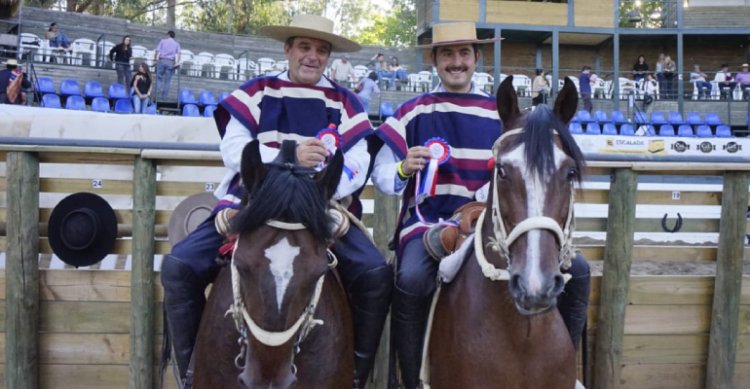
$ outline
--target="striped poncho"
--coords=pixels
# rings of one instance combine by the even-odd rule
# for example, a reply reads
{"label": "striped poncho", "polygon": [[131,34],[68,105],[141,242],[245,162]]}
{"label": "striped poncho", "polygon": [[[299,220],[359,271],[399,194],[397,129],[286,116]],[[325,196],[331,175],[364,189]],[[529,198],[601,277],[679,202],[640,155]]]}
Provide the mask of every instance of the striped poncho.
{"label": "striped poncho", "polygon": [[403,248],[409,240],[420,237],[430,224],[451,217],[454,211],[462,205],[473,200],[475,192],[489,181],[491,174],[488,165],[493,143],[500,136],[502,126],[497,112],[495,98],[473,93],[462,94],[443,92],[425,94],[406,102],[396,113],[377,129],[376,133],[400,160],[404,159],[409,148],[420,145],[435,137],[443,138],[450,146],[450,160],[439,166],[435,196],[423,199],[417,206],[427,223],[420,221],[416,213],[414,191],[416,183],[416,175],[409,180],[403,194],[403,200],[397,233],[399,249]]}

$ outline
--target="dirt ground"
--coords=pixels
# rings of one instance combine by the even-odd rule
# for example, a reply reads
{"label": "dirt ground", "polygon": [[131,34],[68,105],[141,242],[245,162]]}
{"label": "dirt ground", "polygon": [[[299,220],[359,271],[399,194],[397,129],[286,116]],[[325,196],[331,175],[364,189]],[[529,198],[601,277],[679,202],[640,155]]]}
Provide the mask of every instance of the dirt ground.
{"label": "dirt ground", "polygon": [[[715,263],[711,262],[701,262],[697,263],[681,262],[654,262],[638,261],[631,264],[631,275],[715,275],[716,269]],[[592,273],[592,275],[597,276],[602,275],[603,261],[589,261]],[[750,258],[744,258],[742,270],[743,275],[750,275]]]}

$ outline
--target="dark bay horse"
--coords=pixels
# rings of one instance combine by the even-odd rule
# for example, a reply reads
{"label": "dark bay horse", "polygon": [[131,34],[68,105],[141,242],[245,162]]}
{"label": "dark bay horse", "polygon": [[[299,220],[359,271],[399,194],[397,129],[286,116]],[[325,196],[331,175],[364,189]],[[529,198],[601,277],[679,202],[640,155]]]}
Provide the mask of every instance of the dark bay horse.
{"label": "dark bay horse", "polygon": [[296,165],[294,142],[285,142],[278,158],[266,168],[261,161],[258,142],[253,140],[243,151],[241,171],[242,180],[249,195],[248,203],[233,220],[232,228],[238,236],[230,265],[222,269],[214,283],[204,311],[194,353],[194,389],[231,388],[351,388],[353,380],[353,341],[351,313],[345,292],[331,270],[336,258],[326,250],[333,236],[330,230],[331,219],[326,211],[328,202],[336,189],[344,165],[340,150],[322,172]]}
{"label": "dark bay horse", "polygon": [[442,285],[435,305],[425,374],[432,388],[486,388],[571,389],[576,386],[575,350],[565,325],[556,307],[557,299],[566,282],[560,268],[568,267],[572,253],[571,240],[575,181],[580,182],[584,161],[581,153],[566,126],[575,113],[578,99],[575,85],[568,78],[552,109],[543,104],[530,113],[521,113],[510,76],[500,85],[497,95],[498,112],[504,124],[504,134],[493,147],[494,171],[487,205],[477,224],[477,233],[458,250],[469,255],[453,282]]}

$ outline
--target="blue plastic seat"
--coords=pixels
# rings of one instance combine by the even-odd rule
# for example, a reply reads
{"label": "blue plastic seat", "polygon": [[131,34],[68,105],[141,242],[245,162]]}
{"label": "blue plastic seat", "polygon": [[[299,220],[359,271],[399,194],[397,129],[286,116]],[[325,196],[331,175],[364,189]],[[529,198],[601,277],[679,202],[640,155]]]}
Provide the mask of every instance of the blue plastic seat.
{"label": "blue plastic seat", "polygon": [[705,114],[705,123],[709,125],[710,126],[715,126],[724,124],[721,120],[716,112],[709,112]]}
{"label": "blue plastic seat", "polygon": [[705,122],[701,119],[701,115],[697,112],[688,112],[687,115],[687,124],[694,126],[705,124]]}
{"label": "blue plastic seat", "polygon": [[104,97],[95,97],[92,99],[91,106],[91,110],[97,112],[110,112],[110,104],[108,99]]}
{"label": "blue plastic seat", "polygon": [[182,108],[182,116],[195,117],[199,117],[201,116],[197,105],[193,104],[184,104]]}
{"label": "blue plastic seat", "polygon": [[382,102],[380,108],[380,117],[384,120],[389,117],[393,115],[395,111],[392,104],[389,102]]}
{"label": "blue plastic seat", "polygon": [[633,125],[626,123],[627,124],[623,124],[620,128],[620,135],[627,136],[633,136],[635,132],[634,129]]}
{"label": "blue plastic seat", "polygon": [[[187,88],[182,88],[184,89],[181,89],[179,94],[178,99],[180,105],[189,104],[198,104],[198,102],[195,97],[192,91],[193,90],[191,90]],[[183,116],[185,116],[184,113]]]}
{"label": "blue plastic seat", "polygon": [[66,99],[65,108],[71,110],[86,110],[86,106],[85,101],[83,97],[78,95],[74,95],[70,96]]}
{"label": "blue plastic seat", "polygon": [[[114,100],[115,102],[120,99],[129,99],[130,95],[124,85],[119,83],[112,83],[109,88],[109,96],[108,94],[110,100]],[[132,113],[132,108],[131,111]]]}
{"label": "blue plastic seat", "polygon": [[591,123],[587,123],[585,133],[588,135],[601,135],[601,129],[598,123],[594,122],[589,122]]}
{"label": "blue plastic seat", "polygon": [[686,123],[684,121],[681,113],[679,112],[669,112],[669,114],[668,118],[669,124],[671,124],[674,126],[678,126]]}
{"label": "blue plastic seat", "polygon": [[86,98],[103,97],[104,95],[103,89],[100,83],[96,80],[92,80],[84,83],[84,95]]}
{"label": "blue plastic seat", "polygon": [[667,124],[667,121],[665,116],[663,112],[657,112],[652,112],[650,118],[650,123],[656,126]]}
{"label": "blue plastic seat", "polygon": [[678,127],[678,131],[677,135],[681,137],[691,137],[695,136],[693,132],[693,130],[691,126],[687,124],[683,124]]}
{"label": "blue plastic seat", "polygon": [[133,108],[132,103],[130,99],[124,98],[126,99],[118,99],[115,101],[114,108],[114,112],[119,113],[133,113]]}
{"label": "blue plastic seat", "polygon": [[218,100],[221,101],[223,100],[230,95],[230,92],[224,91],[222,91],[219,95]]}
{"label": "blue plastic seat", "polygon": [[659,127],[659,136],[670,137],[674,137],[675,135],[675,130],[673,126],[668,124],[664,124]]}
{"label": "blue plastic seat", "polygon": [[608,117],[607,119],[607,115],[604,111],[598,110],[594,112],[594,120],[595,120],[600,123],[604,123],[609,121]]}
{"label": "blue plastic seat", "polygon": [[80,86],[77,80],[69,79],[65,79],[67,80],[62,80],[60,87],[60,95],[63,96],[81,95],[81,91]]}
{"label": "blue plastic seat", "polygon": [[62,108],[60,98],[57,94],[47,93],[49,94],[44,94],[42,98],[42,106],[46,108]]}
{"label": "blue plastic seat", "polygon": [[202,106],[215,105],[219,104],[212,92],[206,90],[202,90],[200,93],[198,104]]}
{"label": "blue plastic seat", "polygon": [[213,114],[217,107],[216,105],[209,105],[205,106],[203,114],[204,117],[213,117]]}
{"label": "blue plastic seat", "polygon": [[602,134],[605,135],[617,135],[617,131],[615,125],[612,123],[605,123],[602,130]]}
{"label": "blue plastic seat", "polygon": [[52,79],[48,77],[37,77],[37,85],[36,90],[43,95],[46,94],[58,94],[55,88],[54,83]]}
{"label": "blue plastic seat", "polygon": [[698,137],[705,138],[713,137],[712,131],[708,125],[699,125],[696,130],[696,134]]}
{"label": "blue plastic seat", "polygon": [[586,124],[587,123],[594,121],[589,112],[585,110],[581,110],[577,112],[576,117],[576,121]]}
{"label": "blue plastic seat", "polygon": [[639,111],[634,114],[634,123],[638,125],[646,124],[649,123],[645,112],[644,112]]}
{"label": "blue plastic seat", "polygon": [[624,124],[629,122],[628,121],[625,117],[623,113],[620,111],[613,111],[611,114],[611,121],[618,125]]}
{"label": "blue plastic seat", "polygon": [[577,122],[571,122],[569,125],[569,130],[571,133],[572,134],[583,134],[583,130],[581,124]]}
{"label": "blue plastic seat", "polygon": [[727,125],[718,125],[716,129],[716,136],[720,138],[731,138],[732,136],[731,128]]}

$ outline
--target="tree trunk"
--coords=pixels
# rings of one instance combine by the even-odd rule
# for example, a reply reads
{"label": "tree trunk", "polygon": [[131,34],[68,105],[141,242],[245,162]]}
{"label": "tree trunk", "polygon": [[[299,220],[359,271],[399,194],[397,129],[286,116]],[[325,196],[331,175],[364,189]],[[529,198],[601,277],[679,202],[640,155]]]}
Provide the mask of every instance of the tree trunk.
{"label": "tree trunk", "polygon": [[175,14],[176,0],[167,0],[167,26],[170,30],[174,30],[175,28],[175,19],[176,21]]}

